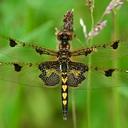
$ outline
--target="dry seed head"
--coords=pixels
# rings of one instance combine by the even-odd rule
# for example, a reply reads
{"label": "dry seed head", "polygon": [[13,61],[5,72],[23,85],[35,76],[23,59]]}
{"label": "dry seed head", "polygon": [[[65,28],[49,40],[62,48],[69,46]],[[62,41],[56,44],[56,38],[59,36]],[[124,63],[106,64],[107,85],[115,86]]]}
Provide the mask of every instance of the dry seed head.
{"label": "dry seed head", "polygon": [[85,24],[84,23],[83,19],[81,17],[80,20],[80,24],[83,29],[83,32],[86,39],[87,37],[87,29]]}
{"label": "dry seed head", "polygon": [[113,9],[118,7],[122,5],[124,2],[123,0],[112,0],[107,7],[104,13],[104,15],[106,15],[112,12]]}
{"label": "dry seed head", "polygon": [[88,39],[93,37],[99,34],[102,29],[106,26],[107,20],[103,20],[105,21],[102,21],[95,26],[93,30],[88,33]]}
{"label": "dry seed head", "polygon": [[67,11],[67,12],[64,16],[63,23],[64,21],[64,24],[63,29],[67,31],[73,32],[73,15],[74,9],[73,9],[69,11]]}
{"label": "dry seed head", "polygon": [[91,9],[89,10],[93,10],[94,6],[94,1],[92,0],[86,0],[86,5]]}

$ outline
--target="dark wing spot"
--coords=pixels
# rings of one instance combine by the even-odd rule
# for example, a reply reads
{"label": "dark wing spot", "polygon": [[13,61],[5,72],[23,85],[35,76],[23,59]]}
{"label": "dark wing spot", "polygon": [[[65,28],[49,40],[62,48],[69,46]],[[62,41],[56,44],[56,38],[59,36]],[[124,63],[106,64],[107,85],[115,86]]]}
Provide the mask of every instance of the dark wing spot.
{"label": "dark wing spot", "polygon": [[11,47],[15,47],[17,44],[15,40],[11,39],[9,39],[9,44]]}
{"label": "dark wing spot", "polygon": [[94,70],[98,71],[99,70],[98,67],[95,67]]}
{"label": "dark wing spot", "polygon": [[22,67],[23,66],[19,66],[21,65],[15,63],[14,65],[13,63],[15,71],[20,72]]}
{"label": "dark wing spot", "polygon": [[118,48],[119,40],[117,41],[116,41],[110,46],[114,49],[117,49]]}
{"label": "dark wing spot", "polygon": [[40,48],[36,48],[36,50],[35,48],[36,52],[40,54],[40,55],[43,54],[43,50]]}
{"label": "dark wing spot", "polygon": [[32,67],[33,64],[31,63],[29,63],[29,67]]}
{"label": "dark wing spot", "polygon": [[105,76],[110,77],[111,77],[113,72],[116,70],[114,69],[109,69],[105,71],[103,72],[105,72]]}
{"label": "dark wing spot", "polygon": [[106,45],[104,43],[103,48],[106,48]]}
{"label": "dark wing spot", "polygon": [[92,53],[93,50],[94,52],[93,48],[87,48],[85,51],[85,56],[87,56],[87,55]]}

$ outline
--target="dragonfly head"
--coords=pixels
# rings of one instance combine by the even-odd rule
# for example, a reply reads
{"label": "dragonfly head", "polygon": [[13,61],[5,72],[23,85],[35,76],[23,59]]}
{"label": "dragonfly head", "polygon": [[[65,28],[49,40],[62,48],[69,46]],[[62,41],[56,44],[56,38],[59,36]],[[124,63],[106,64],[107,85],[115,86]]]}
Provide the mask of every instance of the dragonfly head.
{"label": "dragonfly head", "polygon": [[65,31],[61,31],[57,33],[57,39],[63,43],[64,43],[68,42],[72,40],[73,33],[71,32]]}

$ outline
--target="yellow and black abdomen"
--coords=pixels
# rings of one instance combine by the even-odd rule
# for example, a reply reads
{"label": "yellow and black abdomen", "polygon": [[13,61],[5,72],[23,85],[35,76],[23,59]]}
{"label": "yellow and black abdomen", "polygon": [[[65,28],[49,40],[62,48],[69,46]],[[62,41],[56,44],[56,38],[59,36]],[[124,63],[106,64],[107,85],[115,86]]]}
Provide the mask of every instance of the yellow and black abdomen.
{"label": "yellow and black abdomen", "polygon": [[68,107],[68,91],[67,78],[67,73],[65,72],[63,73],[62,74],[62,88],[61,92],[62,98],[62,103],[63,115],[63,119],[66,120],[67,119]]}
{"label": "yellow and black abdomen", "polygon": [[61,69],[62,73],[61,78],[62,81],[61,90],[62,104],[63,118],[65,121],[67,119],[68,109],[68,87],[67,82],[68,78],[67,73],[67,63],[65,62],[64,61],[61,65]]}
{"label": "yellow and black abdomen", "polygon": [[68,62],[62,62],[61,64],[61,68],[60,68],[62,72],[61,78],[62,82],[62,88],[61,93],[62,97],[62,101],[63,115],[64,119],[67,119],[68,107],[68,87],[78,87],[78,86],[86,77],[82,74],[85,73],[87,70],[88,72],[88,67],[85,65],[81,63],[76,62],[72,62],[70,61]]}

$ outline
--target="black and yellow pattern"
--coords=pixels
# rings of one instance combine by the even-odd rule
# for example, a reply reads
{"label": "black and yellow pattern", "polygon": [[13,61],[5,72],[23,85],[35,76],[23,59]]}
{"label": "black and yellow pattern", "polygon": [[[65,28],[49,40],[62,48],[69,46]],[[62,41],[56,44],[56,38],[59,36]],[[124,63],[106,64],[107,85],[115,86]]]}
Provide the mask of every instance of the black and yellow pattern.
{"label": "black and yellow pattern", "polygon": [[39,66],[39,68],[42,72],[39,76],[43,81],[45,85],[50,86],[54,86],[60,83],[60,77],[59,73],[60,71],[59,66],[59,62],[55,61],[46,61],[48,62],[41,63]]}
{"label": "black and yellow pattern", "polygon": [[61,92],[62,102],[63,116],[64,120],[68,119],[67,118],[68,108],[68,87],[67,83],[68,77],[66,72],[64,73],[62,73],[62,87]]}
{"label": "black and yellow pattern", "polygon": [[84,74],[87,70],[88,72],[88,67],[85,65],[81,63],[69,61],[69,62],[64,61],[60,63],[59,61],[49,61],[42,63],[39,65],[39,69],[40,69],[42,73],[39,76],[47,86],[54,86],[60,83],[61,81],[61,91],[62,103],[62,107],[63,117],[65,121],[67,119],[68,109],[68,88],[69,86],[74,87],[78,87],[78,86],[85,78]]}
{"label": "black and yellow pattern", "polygon": [[70,61],[68,64],[69,69],[68,72],[68,76],[67,85],[73,87],[78,87],[78,86],[82,81],[86,79],[85,75],[84,74],[87,70],[88,72],[88,66],[78,62],[74,62]]}
{"label": "black and yellow pattern", "polygon": [[[44,83],[46,85],[51,87],[61,83],[61,93],[62,101],[63,115],[64,119],[67,119],[68,107],[68,87],[78,87],[80,83],[86,79],[85,73],[88,71],[88,67],[86,64],[77,62],[73,62],[71,61],[71,57],[76,56],[80,56],[82,55],[87,56],[93,52],[100,48],[106,48],[117,49],[119,45],[119,41],[118,40],[109,45],[109,43],[105,44],[91,46],[86,48],[82,48],[78,50],[72,51],[70,48],[70,43],[75,36],[73,30],[73,10],[69,10],[64,16],[63,23],[64,21],[63,27],[58,31],[57,29],[56,35],[58,42],[59,40],[58,50],[53,50],[41,47],[32,43],[21,42],[14,39],[3,36],[0,35],[0,37],[3,41],[3,39],[10,41],[9,42],[10,47],[14,47],[18,46],[23,47],[29,47],[33,49],[40,55],[49,55],[55,57],[56,57],[56,61],[50,61],[33,64],[34,63],[28,63],[10,62],[8,63],[4,62],[0,62],[1,64],[12,65],[13,65],[14,68],[16,72],[20,72],[22,69],[22,67],[26,65],[30,67],[34,65],[38,65],[38,69],[42,72],[39,76],[39,77]],[[103,69],[99,67],[89,67],[92,68],[96,71],[103,71],[104,75],[107,77],[111,77],[114,71],[121,71],[126,72],[126,71],[121,69],[121,70],[117,68],[113,68]]]}

